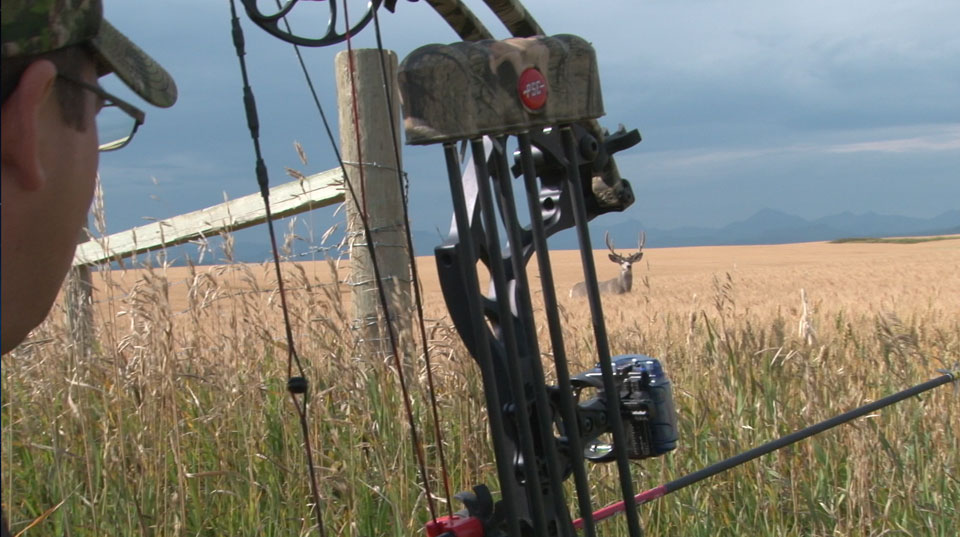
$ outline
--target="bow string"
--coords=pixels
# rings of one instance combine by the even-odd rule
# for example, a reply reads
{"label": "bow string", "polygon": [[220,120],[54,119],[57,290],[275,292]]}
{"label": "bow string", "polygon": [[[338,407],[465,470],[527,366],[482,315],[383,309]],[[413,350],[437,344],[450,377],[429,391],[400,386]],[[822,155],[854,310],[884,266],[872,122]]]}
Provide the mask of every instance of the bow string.
{"label": "bow string", "polygon": [[[283,5],[277,2],[277,12],[265,15],[254,0],[242,0],[248,15],[256,24],[272,35],[292,44],[342,172],[359,215],[376,281],[382,280],[367,215],[363,157],[358,154],[360,191],[358,195],[335,142],[332,132],[300,52],[299,46],[320,47],[346,42],[348,55],[354,123],[359,123],[351,38],[371,21],[375,22],[382,75],[387,79],[377,10],[382,2],[372,0],[359,21],[351,26],[347,2],[343,1],[343,14],[346,31],[336,31],[337,7],[335,0],[328,3],[330,18],[324,35],[318,38],[304,38],[293,33],[286,19],[299,0],[292,0]],[[303,436],[313,498],[313,513],[320,536],[325,535],[321,510],[321,501],[309,438],[309,429],[306,417],[309,385],[294,342],[286,302],[278,249],[270,211],[268,174],[260,150],[257,111],[244,60],[244,41],[234,1],[231,0],[233,37],[244,83],[244,104],[256,156],[256,176],[264,202],[286,331],[288,354],[288,389],[298,414]],[[386,322],[394,364],[398,372],[405,410],[410,427],[411,438],[431,516],[435,521],[437,514],[430,488],[422,445],[420,441],[400,358],[397,334],[391,319],[389,304],[383,286],[377,285],[377,291]],[[406,224],[406,238],[413,278],[420,331],[433,411],[434,427],[449,509],[452,516],[452,504],[446,465],[425,328],[419,279],[413,259],[412,237]],[[387,103],[392,129],[394,133],[393,105],[387,92]],[[409,222],[406,194],[403,196],[404,221]],[[394,139],[395,162],[400,163],[399,143]],[[398,165],[398,181],[403,184],[404,176]],[[299,374],[293,375],[294,363]]]}

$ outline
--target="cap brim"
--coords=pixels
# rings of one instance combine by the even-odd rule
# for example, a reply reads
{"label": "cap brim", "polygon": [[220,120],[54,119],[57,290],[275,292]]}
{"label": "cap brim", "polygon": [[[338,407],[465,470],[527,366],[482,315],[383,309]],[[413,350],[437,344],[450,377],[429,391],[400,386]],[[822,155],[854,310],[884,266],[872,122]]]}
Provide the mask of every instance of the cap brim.
{"label": "cap brim", "polygon": [[99,34],[91,40],[91,44],[107,67],[113,72],[132,90],[149,103],[159,107],[170,107],[177,101],[177,90],[175,82],[166,70],[107,21],[103,19]]}

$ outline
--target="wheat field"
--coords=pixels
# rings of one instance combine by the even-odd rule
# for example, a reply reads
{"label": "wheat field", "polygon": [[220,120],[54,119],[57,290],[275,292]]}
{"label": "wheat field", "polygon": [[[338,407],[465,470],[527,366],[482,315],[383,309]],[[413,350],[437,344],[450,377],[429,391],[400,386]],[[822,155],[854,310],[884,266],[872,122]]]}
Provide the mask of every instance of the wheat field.
{"label": "wheat field", "polygon": [[[94,339],[87,349],[73,343],[62,302],[19,350],[3,357],[2,466],[3,503],[15,535],[311,535],[310,500],[299,428],[286,392],[287,354],[272,266],[230,263],[212,267],[150,267],[94,273]],[[650,488],[787,433],[930,378],[960,362],[960,238],[912,244],[812,243],[796,245],[649,249],[634,269],[634,292],[602,300],[613,354],[642,352],[662,359],[673,383],[679,415],[680,443],[675,453],[633,465],[637,489]],[[944,386],[639,508],[647,535],[863,535],[956,535],[960,516],[960,399],[955,389]],[[314,390],[309,415],[328,536],[419,535],[428,516],[413,457],[396,372],[389,360],[360,355],[351,325],[347,262],[314,261],[284,264],[295,341]],[[432,258],[419,259],[443,439],[455,492],[483,482],[497,489],[477,368],[461,345],[445,311]],[[566,348],[574,372],[594,366],[594,343],[585,301],[566,297],[568,288],[582,277],[576,251],[551,254],[561,302]],[[424,381],[424,365],[418,346],[412,364],[413,406],[427,454],[432,490],[442,490]],[[617,499],[617,480],[608,466],[590,468],[595,508]],[[600,278],[614,277],[618,269],[600,250],[595,255]],[[623,535],[620,521],[600,524],[601,535]],[[533,306],[542,314],[538,291]]]}

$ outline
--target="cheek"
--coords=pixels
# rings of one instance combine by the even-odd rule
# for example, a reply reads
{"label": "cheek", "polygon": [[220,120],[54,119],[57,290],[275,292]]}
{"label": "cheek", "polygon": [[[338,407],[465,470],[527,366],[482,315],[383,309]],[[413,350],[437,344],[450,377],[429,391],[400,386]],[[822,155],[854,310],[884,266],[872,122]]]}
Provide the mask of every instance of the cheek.
{"label": "cheek", "polygon": [[59,192],[53,193],[59,198],[60,212],[57,232],[62,242],[62,251],[65,258],[72,259],[74,249],[81,228],[86,224],[88,211],[95,191],[99,154],[97,148],[97,133],[95,124],[91,124],[82,132],[74,131],[72,149],[62,162],[65,168],[57,180]]}
{"label": "cheek", "polygon": [[98,141],[96,125],[90,132],[89,148],[85,152],[86,158],[83,182],[84,191],[82,197],[86,202],[84,211],[88,210],[95,189],[96,179],[98,174],[99,158]]}
{"label": "cheek", "polygon": [[76,183],[76,194],[73,198],[78,205],[78,209],[85,215],[89,208],[94,193],[99,162],[98,139],[96,123],[94,118],[88,125],[86,130],[82,133],[78,142],[79,149],[77,153],[76,168],[76,173],[73,178]]}

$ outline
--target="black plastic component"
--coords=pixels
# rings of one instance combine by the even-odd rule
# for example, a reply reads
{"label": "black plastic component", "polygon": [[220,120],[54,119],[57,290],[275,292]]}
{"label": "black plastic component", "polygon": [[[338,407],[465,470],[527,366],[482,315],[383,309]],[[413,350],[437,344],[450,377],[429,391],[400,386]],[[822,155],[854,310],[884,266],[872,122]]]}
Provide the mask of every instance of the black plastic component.
{"label": "black plastic component", "polygon": [[613,154],[620,151],[631,148],[641,142],[642,138],[638,130],[634,129],[628,131],[622,126],[617,132],[607,136],[604,140],[604,145],[608,154]]}
{"label": "black plastic component", "polygon": [[[633,459],[643,459],[662,455],[675,449],[678,438],[676,413],[671,384],[659,360],[643,355],[621,355],[612,359],[613,368],[618,380],[621,412],[628,442],[628,456]],[[593,388],[597,390],[595,397],[580,404],[585,457],[596,462],[608,462],[614,460],[613,446],[600,437],[609,431],[602,423],[605,397],[602,385],[600,367],[596,368],[571,378],[571,383],[579,393],[586,388]]]}
{"label": "black plastic component", "polygon": [[289,378],[287,382],[287,390],[294,394],[304,394],[308,391],[309,385],[309,381],[304,377],[298,376]]}

